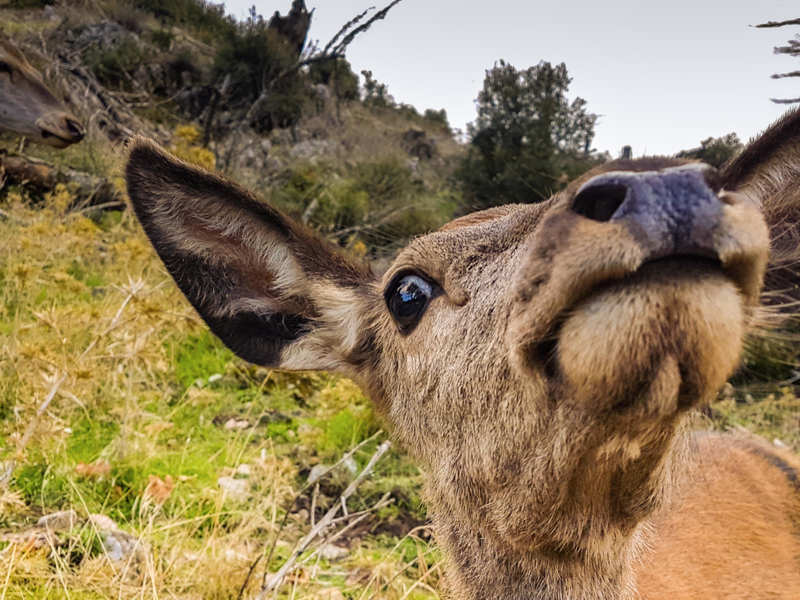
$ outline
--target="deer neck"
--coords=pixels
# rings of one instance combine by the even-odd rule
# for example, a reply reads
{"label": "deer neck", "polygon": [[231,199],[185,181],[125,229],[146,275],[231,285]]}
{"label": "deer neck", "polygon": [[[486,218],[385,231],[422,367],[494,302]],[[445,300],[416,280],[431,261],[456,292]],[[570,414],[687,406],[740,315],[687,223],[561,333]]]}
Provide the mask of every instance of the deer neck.
{"label": "deer neck", "polygon": [[597,547],[589,551],[578,549],[549,549],[523,550],[510,546],[499,539],[496,532],[447,515],[435,514],[434,519],[438,542],[449,556],[450,564],[447,573],[447,582],[454,600],[491,600],[628,600],[636,597],[633,567],[640,555],[647,528],[641,525],[626,535],[616,532],[603,541],[605,548]]}
{"label": "deer neck", "polygon": [[607,444],[586,454],[571,470],[573,477],[568,483],[548,488],[548,492],[532,491],[535,483],[527,482],[504,494],[493,488],[490,495],[461,495],[458,501],[434,474],[429,480],[426,497],[437,532],[437,541],[450,559],[449,584],[458,600],[548,599],[567,600],[626,600],[636,597],[634,573],[650,530],[649,521],[668,504],[691,467],[689,435],[664,435],[661,441],[645,447],[636,460],[612,468],[602,460],[607,457]]}

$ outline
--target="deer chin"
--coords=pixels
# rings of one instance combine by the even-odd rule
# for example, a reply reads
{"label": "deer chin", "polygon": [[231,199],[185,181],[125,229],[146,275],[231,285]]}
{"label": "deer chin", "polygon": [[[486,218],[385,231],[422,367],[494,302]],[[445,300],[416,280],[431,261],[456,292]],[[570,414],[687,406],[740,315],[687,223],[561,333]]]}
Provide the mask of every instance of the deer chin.
{"label": "deer chin", "polygon": [[574,306],[559,329],[553,360],[567,396],[585,408],[602,411],[635,412],[638,420],[647,415],[657,419],[678,414],[700,403],[718,390],[737,366],[746,329],[747,307],[739,285],[727,275],[716,261],[692,257],[674,257],[645,264],[632,275],[604,284]]}

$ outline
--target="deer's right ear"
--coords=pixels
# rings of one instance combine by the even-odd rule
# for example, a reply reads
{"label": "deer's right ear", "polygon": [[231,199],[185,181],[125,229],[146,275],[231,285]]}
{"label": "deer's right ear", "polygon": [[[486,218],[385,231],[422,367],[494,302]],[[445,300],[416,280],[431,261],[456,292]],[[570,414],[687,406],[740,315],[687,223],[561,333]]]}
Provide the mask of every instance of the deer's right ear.
{"label": "deer's right ear", "polygon": [[316,238],[313,233],[231,182],[179,160],[143,137],[132,141],[126,173],[128,191],[137,217],[172,277],[214,333],[239,356],[253,363],[287,369],[347,370],[357,359],[359,349],[370,346],[369,307],[375,281],[371,269],[348,259],[334,247]]}

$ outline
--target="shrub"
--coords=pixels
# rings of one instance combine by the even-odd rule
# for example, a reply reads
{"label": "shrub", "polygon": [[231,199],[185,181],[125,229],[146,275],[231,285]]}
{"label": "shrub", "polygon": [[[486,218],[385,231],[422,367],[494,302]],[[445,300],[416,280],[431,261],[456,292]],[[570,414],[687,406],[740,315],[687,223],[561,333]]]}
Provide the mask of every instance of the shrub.
{"label": "shrub", "polygon": [[202,0],[134,0],[133,5],[138,8],[146,10],[164,23],[173,23],[191,26],[206,37],[218,37],[226,34],[235,28],[234,21],[231,17],[225,17],[224,4],[216,4]]}
{"label": "shrub", "polygon": [[144,30],[144,24],[147,19],[147,14],[139,9],[132,7],[129,3],[114,2],[107,6],[105,11],[109,18],[129,31],[140,35]]}
{"label": "shrub", "polygon": [[175,36],[171,30],[166,28],[159,28],[150,32],[151,41],[157,48],[164,50],[168,50],[175,39]]}
{"label": "shrub", "polygon": [[388,87],[384,84],[378,82],[373,78],[372,71],[368,70],[362,70],[361,73],[365,80],[363,85],[362,98],[365,105],[379,107],[395,107],[394,98],[388,92]]}
{"label": "shrub", "polygon": [[359,81],[358,77],[352,70],[348,61],[342,58],[338,60],[312,64],[309,69],[309,78],[314,83],[320,83],[329,86],[335,95],[341,100],[350,101],[359,99]]}
{"label": "shrub", "polygon": [[174,136],[175,140],[173,151],[176,155],[192,163],[203,167],[209,170],[213,170],[216,165],[216,158],[213,152],[197,144],[201,137],[201,133],[193,126],[183,126],[176,128]]}
{"label": "shrub", "polygon": [[141,47],[132,35],[128,35],[115,47],[105,49],[97,47],[90,48],[84,56],[85,62],[92,70],[99,81],[108,87],[126,87],[130,85],[126,75],[134,72],[149,59],[148,52]]}
{"label": "shrub", "polygon": [[434,124],[443,126],[447,131],[451,130],[446,111],[444,108],[440,110],[426,109],[423,116],[424,119]]}
{"label": "shrub", "polygon": [[17,9],[43,9],[46,5],[54,3],[52,0],[8,0],[7,4],[8,8]]}
{"label": "shrub", "polygon": [[300,73],[294,73],[275,79],[296,60],[295,50],[278,32],[268,29],[268,23],[259,15],[251,14],[250,18],[225,34],[219,45],[214,64],[214,70],[219,81],[226,76],[230,76],[229,96],[234,99],[234,104],[251,105],[260,95],[265,85],[270,87],[269,98],[255,117],[256,130],[269,131],[276,127],[289,127],[299,120],[310,97]]}

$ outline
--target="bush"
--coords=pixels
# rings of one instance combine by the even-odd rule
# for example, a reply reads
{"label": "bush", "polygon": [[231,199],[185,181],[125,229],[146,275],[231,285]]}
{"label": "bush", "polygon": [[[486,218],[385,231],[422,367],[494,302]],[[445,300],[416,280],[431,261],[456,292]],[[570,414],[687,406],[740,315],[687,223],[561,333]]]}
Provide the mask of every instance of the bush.
{"label": "bush", "polygon": [[352,70],[349,62],[344,59],[336,59],[338,60],[312,64],[309,69],[309,78],[314,83],[327,85],[340,100],[350,101],[359,99],[359,82],[358,77]]}
{"label": "bush", "polygon": [[141,34],[144,30],[144,24],[147,19],[147,14],[142,11],[131,6],[127,3],[115,2],[106,7],[106,13],[110,19],[123,27],[127,30],[136,34]]}
{"label": "bush", "polygon": [[710,137],[702,141],[700,147],[690,150],[679,152],[676,156],[679,158],[695,159],[700,160],[716,168],[718,168],[739,154],[743,149],[743,145],[738,137],[735,133],[731,133],[719,138]]}
{"label": "bush", "polygon": [[388,87],[384,84],[378,82],[373,78],[372,71],[368,70],[362,70],[361,73],[364,78],[364,82],[362,96],[363,101],[366,106],[385,107],[395,107],[394,98],[388,92]]}
{"label": "bush", "polygon": [[252,14],[248,20],[227,33],[219,45],[214,64],[214,70],[219,80],[230,75],[229,95],[240,106],[252,104],[260,95],[265,85],[271,87],[268,99],[255,118],[257,131],[269,131],[277,127],[289,127],[299,120],[307,103],[311,100],[301,74],[293,73],[275,80],[281,72],[296,61],[295,50],[278,32],[268,29],[268,23],[259,15]]}
{"label": "bush", "polygon": [[116,47],[105,49],[94,47],[90,48],[84,56],[84,60],[100,82],[107,87],[126,87],[130,84],[125,74],[132,74],[143,64],[147,62],[149,58],[148,52],[140,47],[133,35],[128,35]]}
{"label": "bush", "polygon": [[440,110],[426,109],[423,116],[425,120],[437,125],[440,125],[444,128],[449,132],[451,130],[446,111],[444,108]]}
{"label": "bush", "polygon": [[235,28],[234,21],[231,17],[225,17],[224,4],[216,4],[202,0],[134,0],[133,5],[138,8],[146,10],[164,23],[172,23],[191,26],[205,37],[218,37],[226,34]]}
{"label": "bush", "polygon": [[13,9],[43,9],[47,5],[53,3],[53,0],[8,0],[7,7]]}
{"label": "bush", "polygon": [[154,30],[150,33],[151,41],[155,46],[162,50],[168,50],[175,39],[175,35],[170,29],[164,28]]}

